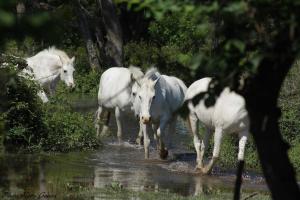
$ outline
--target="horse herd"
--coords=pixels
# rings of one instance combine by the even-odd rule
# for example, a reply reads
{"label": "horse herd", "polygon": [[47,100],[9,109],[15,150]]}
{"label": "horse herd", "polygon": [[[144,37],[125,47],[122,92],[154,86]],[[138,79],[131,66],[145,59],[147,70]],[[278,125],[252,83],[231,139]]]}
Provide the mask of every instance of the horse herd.
{"label": "horse herd", "polygon": [[[183,81],[173,76],[164,75],[160,74],[156,68],[150,68],[144,74],[139,67],[130,66],[129,68],[121,67],[113,67],[108,69],[101,75],[98,96],[98,108],[96,112],[96,125],[97,135],[105,133],[108,129],[108,123],[104,123],[101,131],[99,121],[105,110],[110,111],[114,110],[118,129],[117,134],[119,141],[122,141],[123,123],[124,113],[129,111],[138,118],[140,129],[136,141],[141,145],[143,140],[145,154],[145,158],[149,159],[149,147],[150,143],[149,132],[153,131],[160,157],[164,160],[168,155],[168,151],[163,140],[163,135],[165,139],[171,137],[171,133],[174,133],[179,110],[183,105],[187,105],[189,111],[188,120],[193,136],[194,145],[197,155],[197,169],[204,174],[210,173],[219,155],[221,142],[223,135],[229,133],[236,133],[239,137],[239,143],[238,160],[244,160],[244,151],[249,131],[249,121],[248,114],[245,108],[245,101],[243,97],[228,88],[224,88],[216,99],[213,105],[207,106],[206,100],[209,98],[208,90],[213,87],[212,78],[207,77],[198,80],[187,88]],[[28,66],[22,73],[29,73],[33,79],[52,95],[54,94],[56,85],[59,80],[63,80],[68,87],[75,87],[73,76],[75,58],[69,58],[65,52],[52,47],[44,50],[32,57],[26,59]],[[203,158],[211,135],[214,135],[214,144],[212,158],[205,166],[203,163]],[[46,94],[43,90],[37,93],[44,103],[48,101]],[[198,128],[200,122],[205,129],[204,135],[200,137]],[[203,98],[194,98],[200,95]]]}

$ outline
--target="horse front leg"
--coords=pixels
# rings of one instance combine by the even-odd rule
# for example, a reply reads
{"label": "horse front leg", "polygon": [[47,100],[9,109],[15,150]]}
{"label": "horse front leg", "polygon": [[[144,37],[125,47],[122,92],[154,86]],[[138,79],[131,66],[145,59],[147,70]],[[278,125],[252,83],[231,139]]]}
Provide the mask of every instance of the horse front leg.
{"label": "horse front leg", "polygon": [[198,134],[199,131],[198,128],[199,127],[198,120],[197,116],[193,113],[190,113],[188,118],[191,131],[193,135],[193,139],[194,147],[196,151],[197,157],[196,159],[197,163],[196,169],[200,169],[201,170],[203,166],[203,156],[201,157],[200,151],[201,145],[200,140]]}
{"label": "horse front leg", "polygon": [[55,94],[56,88],[56,82],[58,81],[52,81],[49,85],[49,93],[52,98]]}
{"label": "horse front leg", "polygon": [[42,89],[38,91],[37,95],[39,96],[43,103],[45,103],[49,102],[49,100],[44,90],[43,91]]}
{"label": "horse front leg", "polygon": [[205,130],[204,134],[203,139],[201,142],[200,151],[200,156],[201,164],[200,168],[203,168],[203,158],[206,150],[208,146],[209,141],[211,134],[211,130],[206,127]]}
{"label": "horse front leg", "polygon": [[144,147],[145,155],[145,159],[149,159],[149,150],[150,140],[149,136],[150,126],[149,124],[142,124],[142,130],[144,137]]}
{"label": "horse front leg", "polygon": [[217,128],[215,129],[214,140],[213,156],[212,158],[207,165],[203,168],[202,167],[202,172],[203,174],[207,174],[211,173],[211,171],[215,163],[219,156],[221,143],[223,135],[223,131],[222,128]]}
{"label": "horse front leg", "polygon": [[168,155],[168,150],[166,149],[164,144],[162,140],[162,135],[164,134],[167,123],[168,120],[164,119],[159,121],[161,122],[160,123],[158,128],[156,132],[157,139],[159,150],[159,154],[161,159],[166,159]]}
{"label": "horse front leg", "polygon": [[243,131],[239,133],[239,146],[238,157],[238,161],[243,161],[244,159],[245,147],[247,142],[247,138],[249,133],[248,131]]}
{"label": "horse front leg", "polygon": [[121,110],[117,107],[115,109],[115,114],[117,125],[117,134],[119,145],[122,141],[123,130],[122,121],[122,114],[123,114]]}
{"label": "horse front leg", "polygon": [[139,121],[139,128],[138,137],[136,138],[136,142],[139,146],[143,145],[143,126],[142,122]]}

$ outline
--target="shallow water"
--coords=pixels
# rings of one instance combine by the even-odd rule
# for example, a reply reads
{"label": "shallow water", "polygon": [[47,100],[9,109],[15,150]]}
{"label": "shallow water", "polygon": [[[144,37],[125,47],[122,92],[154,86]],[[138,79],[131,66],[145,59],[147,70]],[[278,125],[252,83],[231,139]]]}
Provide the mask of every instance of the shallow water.
{"label": "shallow water", "polygon": [[[121,146],[115,142],[115,137],[109,137],[105,139],[103,148],[96,151],[51,154],[31,155],[24,155],[6,154],[1,158],[0,167],[0,191],[8,195],[15,196],[22,194],[26,194],[30,195],[43,193],[52,194],[62,193],[79,187],[96,188],[103,188],[116,185],[122,187],[135,191],[165,191],[177,193],[184,196],[204,193],[208,193],[215,190],[233,190],[235,178],[234,173],[225,173],[215,170],[213,175],[209,176],[201,176],[194,171],[195,161],[195,154],[186,148],[189,136],[183,121],[179,122],[176,129],[176,134],[171,135],[172,140],[167,141],[170,152],[170,158],[165,161],[159,159],[153,144],[151,149],[149,161],[144,159],[144,149],[134,144],[133,144],[137,131],[137,121],[133,118],[128,116],[125,123],[126,125],[124,138],[124,142]],[[246,172],[244,176],[243,191],[266,191],[267,189],[263,182],[263,178]],[[115,120],[112,115],[111,124],[111,134],[115,136],[116,130]],[[100,196],[99,199],[105,199],[106,197]]]}

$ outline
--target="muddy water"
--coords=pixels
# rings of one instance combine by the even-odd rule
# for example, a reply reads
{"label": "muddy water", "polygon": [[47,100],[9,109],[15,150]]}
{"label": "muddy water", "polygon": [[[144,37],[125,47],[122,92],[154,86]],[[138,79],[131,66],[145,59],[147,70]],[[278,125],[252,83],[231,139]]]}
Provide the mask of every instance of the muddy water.
{"label": "muddy water", "polygon": [[[108,137],[104,140],[104,147],[98,150],[89,152],[78,152],[68,153],[29,155],[21,155],[7,154],[0,160],[0,191],[8,195],[17,196],[21,194],[34,195],[43,193],[50,194],[57,194],[83,187],[92,188],[102,188],[115,185],[135,191],[167,191],[177,193],[184,196],[204,193],[208,193],[215,190],[232,190],[234,186],[234,174],[215,171],[212,176],[201,176],[195,173],[194,169],[195,163],[195,154],[186,147],[190,136],[189,136],[183,121],[179,122],[176,129],[176,134],[171,135],[172,140],[168,140],[170,158],[165,161],[159,159],[152,143],[152,146],[149,160],[144,160],[144,149],[133,144],[137,131],[137,123],[134,118],[128,116],[125,120],[125,129],[124,142],[122,145],[116,144],[114,136]],[[244,177],[243,190],[254,191],[266,191],[266,188],[261,177],[246,173]],[[116,130],[116,126],[112,115],[110,126],[112,127],[111,134],[115,136]],[[100,199],[106,199],[102,195]],[[88,106],[89,109],[94,107]]]}

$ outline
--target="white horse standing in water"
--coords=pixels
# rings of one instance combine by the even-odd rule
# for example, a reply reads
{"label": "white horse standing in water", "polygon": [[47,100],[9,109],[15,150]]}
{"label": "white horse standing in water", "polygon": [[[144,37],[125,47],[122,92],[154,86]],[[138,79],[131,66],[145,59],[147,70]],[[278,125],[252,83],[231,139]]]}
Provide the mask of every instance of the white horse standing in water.
{"label": "white horse standing in water", "polygon": [[[23,72],[33,76],[35,81],[37,81],[42,87],[44,89],[50,93],[50,95],[53,95],[55,91],[57,83],[60,80],[64,81],[67,86],[72,88],[75,86],[73,77],[74,67],[74,63],[75,57],[69,58],[67,54],[63,51],[59,50],[54,47],[41,51],[34,56],[26,59],[29,68],[24,69]],[[42,100],[44,102],[48,102],[48,99],[44,91],[39,91],[38,95]]]}
{"label": "white horse standing in water", "polygon": [[[104,109],[108,110],[115,109],[115,114],[117,125],[118,131],[117,129],[117,134],[119,142],[121,142],[123,132],[122,119],[125,111],[132,111],[133,100],[132,95],[132,88],[135,83],[138,83],[143,76],[143,72],[138,68],[132,66],[128,68],[120,67],[113,67],[108,69],[101,75],[98,96],[98,102],[99,106],[96,115],[96,123],[97,135],[100,135],[100,130],[99,121],[102,113]],[[108,114],[108,118],[105,123],[101,131],[101,135],[105,133],[108,130],[109,116]]]}
{"label": "white horse standing in water", "polygon": [[[185,98],[188,104],[189,112],[189,119],[191,128],[194,138],[194,144],[197,154],[197,168],[204,174],[210,173],[216,160],[219,156],[221,142],[222,138],[225,133],[238,133],[239,138],[239,145],[238,160],[244,160],[244,151],[248,135],[249,135],[249,122],[248,113],[245,107],[245,101],[243,97],[227,88],[224,89],[216,99],[215,105],[208,107],[205,104],[205,96],[194,106],[192,99],[201,93],[204,93],[208,91],[209,85],[212,79],[210,78],[203,78],[193,83],[187,90]],[[209,141],[209,137],[214,131],[214,144],[212,160],[204,167],[203,164],[203,157]],[[198,120],[203,124],[205,129],[204,137],[201,141],[198,136]]]}
{"label": "white horse standing in water", "polygon": [[163,75],[160,75],[155,68],[151,68],[145,75],[142,80],[136,96],[135,101],[138,101],[137,105],[139,112],[140,120],[143,124],[142,125],[144,136],[144,140],[145,158],[149,158],[149,150],[150,140],[148,135],[151,127],[153,129],[158,146],[159,154],[162,159],[164,159],[168,156],[168,152],[162,140],[162,136],[166,133],[166,129],[169,124],[169,132],[175,132],[176,121],[177,119],[176,111],[182,106],[187,88],[183,82],[179,79],[175,77]]}

